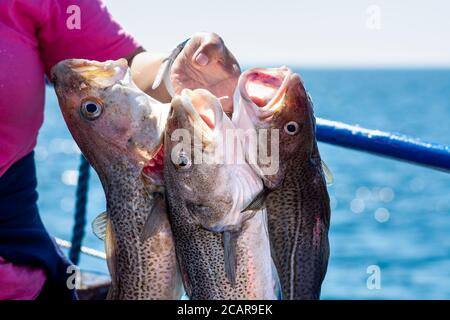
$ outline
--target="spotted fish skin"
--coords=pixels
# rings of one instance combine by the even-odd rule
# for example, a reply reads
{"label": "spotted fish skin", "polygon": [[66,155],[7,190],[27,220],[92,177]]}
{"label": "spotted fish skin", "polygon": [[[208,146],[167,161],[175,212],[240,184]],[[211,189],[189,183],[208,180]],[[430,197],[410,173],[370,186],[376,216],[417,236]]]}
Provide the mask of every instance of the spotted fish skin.
{"label": "spotted fish skin", "polygon": [[[168,120],[164,144],[166,155],[172,155],[164,157],[164,173],[170,220],[175,239],[177,255],[186,292],[192,300],[275,299],[272,263],[265,210],[259,210],[249,214],[241,212],[255,195],[262,190],[262,181],[242,159],[242,164],[231,164],[188,161],[181,167],[176,159],[182,154],[189,159],[193,159],[194,150],[204,152],[203,156],[210,156],[214,150],[206,151],[203,145],[216,146],[217,139],[213,138],[195,146],[192,142],[183,140],[182,149],[177,148],[180,144],[176,139],[172,141],[173,133],[181,129],[188,131],[191,137],[195,135],[195,130],[203,130],[205,137],[217,137],[217,131],[233,128],[231,122],[224,114],[218,99],[205,90],[183,90],[182,95],[173,99],[171,114]],[[226,261],[231,261],[225,252],[235,251],[236,268],[234,285],[227,271]],[[206,126],[198,113],[205,110],[215,112],[216,117],[211,117],[213,129]],[[231,233],[232,245],[228,247],[224,232]],[[234,250],[224,250],[230,247]]]}
{"label": "spotted fish skin", "polygon": [[[312,103],[299,76],[286,67],[271,69],[250,69],[242,74],[235,95],[235,104],[236,112],[233,116],[233,122],[258,133],[262,130],[272,129],[278,132],[279,142],[278,146],[279,156],[264,164],[252,151],[247,152],[247,159],[258,159],[258,164],[255,169],[263,179],[265,187],[270,190],[265,202],[268,214],[268,225],[273,259],[278,272],[282,289],[282,298],[287,300],[308,299],[319,299],[322,282],[326,273],[329,256],[329,245],[328,234],[330,223],[330,211],[329,200],[324,173],[315,135],[315,121]],[[269,147],[275,136],[269,133],[267,143]],[[266,170],[275,164],[277,168],[276,172]]]}
{"label": "spotted fish skin", "polygon": [[[133,83],[126,59],[102,62],[78,59],[70,59],[59,62],[52,70],[52,77],[61,110],[69,130],[86,158],[98,174],[105,193],[107,204],[106,224],[105,246],[108,268],[111,275],[112,283],[108,299],[179,299],[182,294],[182,284],[179,276],[175,254],[174,242],[167,215],[162,207],[158,212],[157,219],[151,220],[154,232],[145,237],[142,236],[144,228],[154,212],[155,202],[153,192],[162,188],[158,183],[161,172],[154,170],[160,146],[169,107],[163,105],[145,94]],[[144,172],[152,162],[152,169]]]}
{"label": "spotted fish skin", "polygon": [[283,298],[291,300],[308,299],[320,299],[321,285],[327,270],[329,254],[329,245],[328,234],[330,219],[329,197],[321,170],[321,165],[312,161],[299,165],[296,159],[291,159],[287,166],[286,176],[282,186],[270,193],[266,201],[268,213],[269,231],[274,261],[278,271],[283,292]]}
{"label": "spotted fish skin", "polygon": [[108,182],[107,193],[107,210],[112,226],[115,242],[108,244],[113,247],[115,257],[112,262],[112,285],[109,299],[120,300],[168,300],[180,297],[182,293],[181,279],[178,275],[173,237],[167,214],[159,224],[158,232],[148,239],[141,239],[145,223],[152,209],[153,200],[149,192],[149,187],[141,177],[136,175],[134,168],[126,163],[117,163],[112,168],[118,174]]}
{"label": "spotted fish skin", "polygon": [[175,197],[168,196],[168,201],[171,214],[171,222],[174,232],[178,259],[186,291],[191,300],[243,300],[268,298],[269,294],[263,295],[254,288],[254,280],[259,267],[253,262],[258,258],[249,256],[249,250],[247,242],[257,240],[252,235],[254,221],[249,220],[244,226],[240,236],[237,240],[236,256],[239,257],[236,274],[236,283],[234,287],[230,282],[225,272],[223,238],[222,234],[209,231],[201,227],[191,219],[191,214],[187,211],[184,203]]}
{"label": "spotted fish skin", "polygon": [[280,129],[286,129],[286,124],[293,120],[299,124],[298,135],[290,136],[283,133],[280,139],[280,164],[282,176],[281,184],[273,188],[274,191],[267,200],[269,231],[275,264],[279,273],[284,298],[291,300],[311,300],[320,298],[321,286],[327,271],[330,249],[328,237],[331,213],[327,185],[315,134],[315,120],[312,102],[298,76],[294,75],[288,83],[285,98],[278,114],[273,116],[272,123]]}

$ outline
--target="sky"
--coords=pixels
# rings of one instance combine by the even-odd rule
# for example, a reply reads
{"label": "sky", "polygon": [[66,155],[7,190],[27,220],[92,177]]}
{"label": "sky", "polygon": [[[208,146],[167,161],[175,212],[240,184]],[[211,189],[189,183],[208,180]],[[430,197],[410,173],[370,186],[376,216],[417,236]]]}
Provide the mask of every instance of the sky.
{"label": "sky", "polygon": [[277,66],[281,64],[301,66],[324,67],[450,67],[450,0],[311,0],[307,1],[295,0],[184,0],[159,1],[151,0],[104,0],[113,16],[149,51],[167,52],[183,40],[197,31],[214,31],[220,35],[242,65],[252,65]]}

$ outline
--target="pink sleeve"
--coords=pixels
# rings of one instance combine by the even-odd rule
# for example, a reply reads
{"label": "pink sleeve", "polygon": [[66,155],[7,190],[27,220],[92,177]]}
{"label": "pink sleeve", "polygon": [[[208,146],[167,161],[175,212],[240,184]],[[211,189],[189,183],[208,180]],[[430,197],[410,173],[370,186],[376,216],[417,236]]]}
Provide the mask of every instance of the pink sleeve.
{"label": "pink sleeve", "polygon": [[[124,31],[118,23],[112,17],[101,0],[81,0],[77,1],[69,0],[49,0],[41,2],[49,8],[41,8],[46,12],[46,16],[38,32],[39,43],[42,59],[44,62],[45,71],[47,75],[53,65],[62,60],[72,58],[78,58],[102,61],[119,59],[133,53],[139,46],[137,42],[128,34]],[[75,3],[79,9],[80,17],[78,25],[76,19],[71,18],[76,11],[67,9]],[[79,29],[73,27],[79,25]]]}
{"label": "pink sleeve", "polygon": [[7,261],[0,256],[0,300],[28,300],[35,299],[39,294],[44,286],[46,279],[46,275],[43,269],[36,267],[16,265]]}

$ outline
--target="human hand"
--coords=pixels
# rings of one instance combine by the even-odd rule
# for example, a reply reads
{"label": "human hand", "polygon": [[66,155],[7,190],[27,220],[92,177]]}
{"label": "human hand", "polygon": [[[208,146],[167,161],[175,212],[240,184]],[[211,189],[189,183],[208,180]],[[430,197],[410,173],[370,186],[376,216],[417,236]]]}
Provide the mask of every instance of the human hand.
{"label": "human hand", "polygon": [[171,72],[171,80],[175,93],[179,94],[182,90],[186,88],[194,90],[200,88],[206,89],[219,98],[221,98],[222,107],[227,114],[233,112],[233,96],[239,77],[241,73],[239,65],[235,58],[225,45],[221,37],[214,33],[201,32],[194,35],[186,45],[174,61]]}

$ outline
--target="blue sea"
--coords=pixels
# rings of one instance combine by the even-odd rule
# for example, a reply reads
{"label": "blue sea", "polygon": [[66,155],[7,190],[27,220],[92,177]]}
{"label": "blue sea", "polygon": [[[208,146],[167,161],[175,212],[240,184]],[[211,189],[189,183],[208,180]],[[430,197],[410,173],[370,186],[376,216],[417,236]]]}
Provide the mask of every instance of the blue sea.
{"label": "blue sea", "polygon": [[[331,253],[328,270],[322,289],[322,299],[450,299],[450,175],[445,173],[409,164],[319,143],[322,158],[334,174],[334,184],[329,187],[332,210],[330,235]],[[370,128],[403,133],[429,141],[450,144],[450,70],[382,70],[296,69],[302,76],[314,100],[316,116]],[[72,228],[77,174],[80,154],[64,123],[52,87],[47,87],[45,122],[40,134],[36,154],[39,184],[39,205],[44,222],[51,234],[57,237],[70,240]],[[89,193],[88,216],[84,245],[102,251],[104,244],[91,233],[90,223],[97,215],[105,210],[104,194],[96,174],[92,171]],[[106,262],[83,255],[80,266],[84,269],[107,272]]]}

